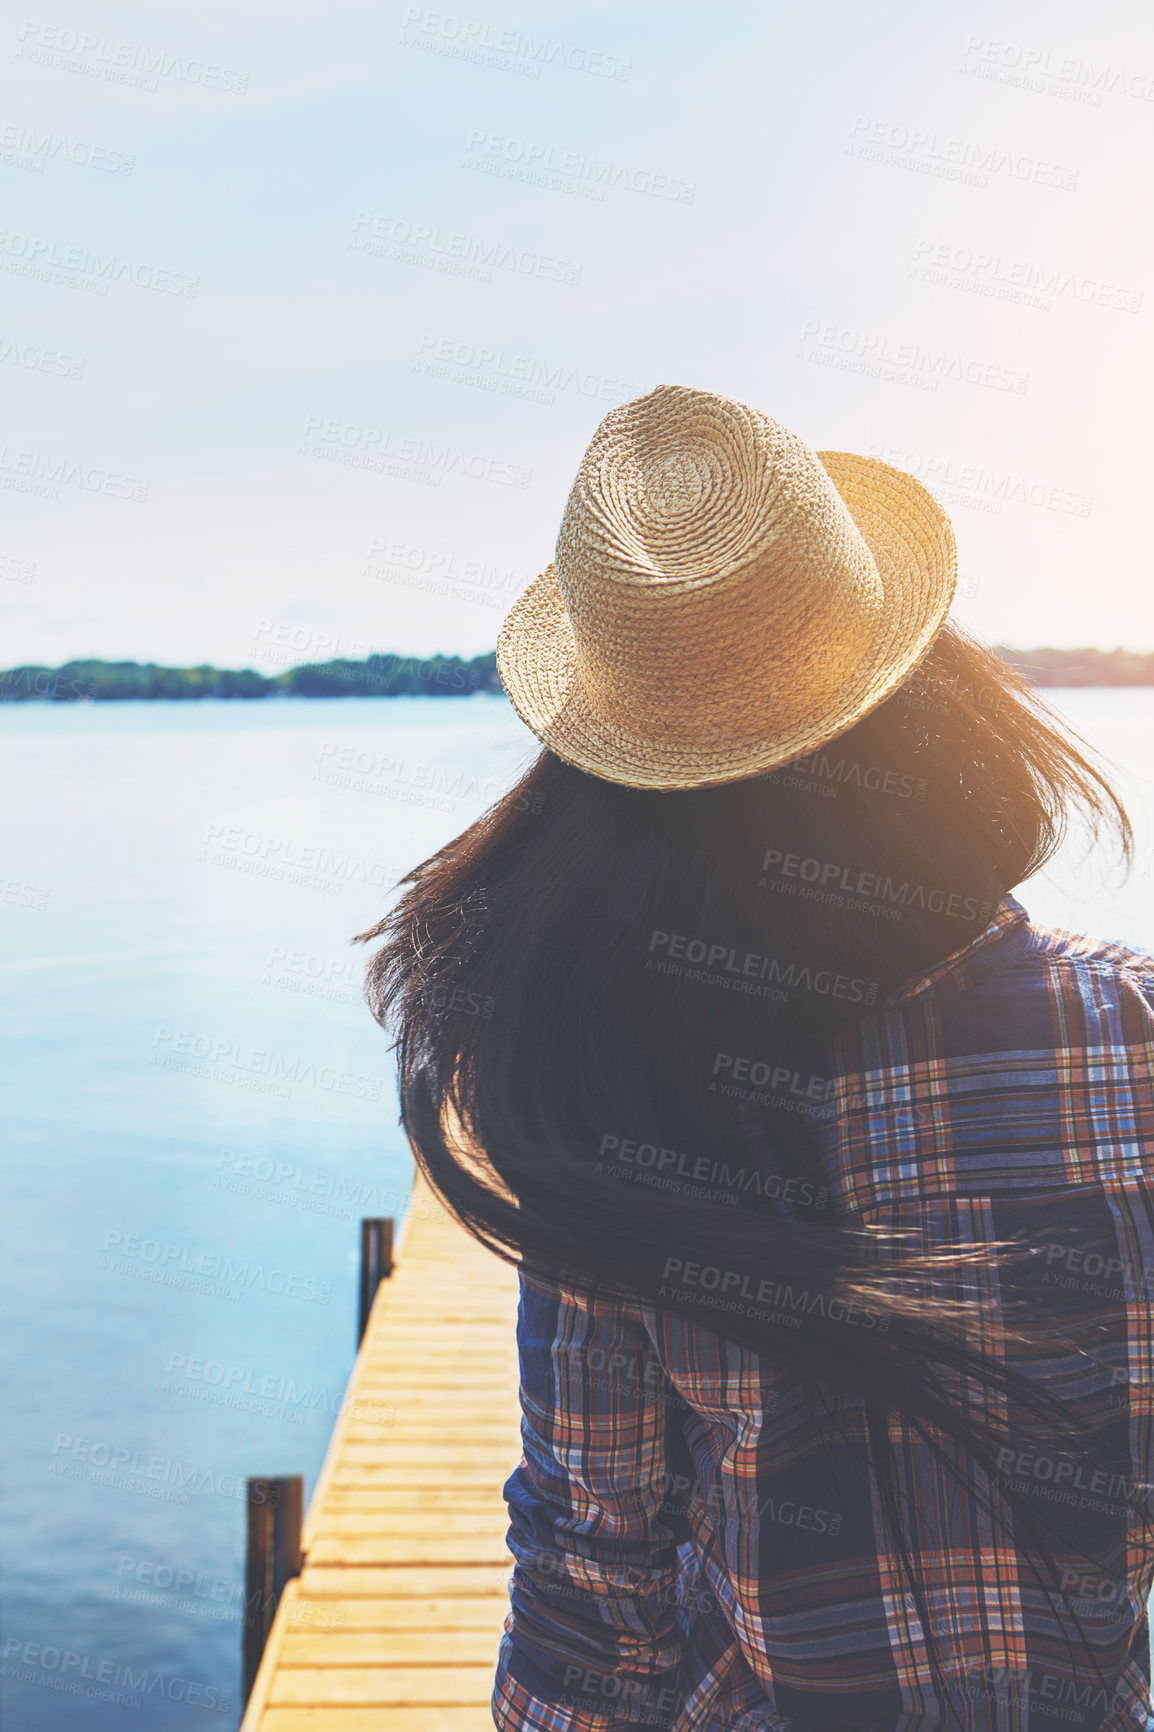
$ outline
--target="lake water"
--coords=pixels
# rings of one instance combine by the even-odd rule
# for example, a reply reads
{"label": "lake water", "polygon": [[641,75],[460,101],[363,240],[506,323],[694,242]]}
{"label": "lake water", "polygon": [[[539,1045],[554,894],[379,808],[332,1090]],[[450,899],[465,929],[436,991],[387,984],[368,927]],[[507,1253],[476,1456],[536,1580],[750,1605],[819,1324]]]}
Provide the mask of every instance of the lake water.
{"label": "lake water", "polygon": [[[6,1154],[2,1302],[7,1488],[3,1517],[3,1724],[28,1732],[233,1728],[237,1725],[245,1475],[304,1473],[311,1492],[354,1358],[359,1217],[400,1213],[411,1179],[386,1042],[361,1002],[363,951],[348,940],[383,913],[398,875],[462,829],[531,761],[537,745],[501,697],[0,707],[0,733],[7,855],[0,877]],[[1115,768],[1139,830],[1130,880],[1076,848],[1017,893],[1035,918],[1154,948],[1154,690],[1132,689],[1047,694]]]}

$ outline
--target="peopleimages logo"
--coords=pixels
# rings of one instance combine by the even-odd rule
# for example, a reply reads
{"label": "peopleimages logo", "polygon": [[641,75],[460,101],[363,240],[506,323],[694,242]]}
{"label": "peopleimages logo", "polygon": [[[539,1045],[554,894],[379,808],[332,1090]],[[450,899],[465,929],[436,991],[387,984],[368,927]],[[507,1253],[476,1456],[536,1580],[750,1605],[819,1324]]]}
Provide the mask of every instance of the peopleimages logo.
{"label": "peopleimages logo", "polygon": [[126,282],[135,287],[196,299],[200,279],[157,267],[153,264],[112,254],[103,254],[83,246],[69,246],[51,238],[5,229],[0,231],[0,268],[18,274],[34,276],[41,280],[73,279],[64,286],[82,287],[99,295],[107,294],[109,282]]}
{"label": "peopleimages logo", "polygon": [[599,1163],[607,1161],[622,1163],[666,1177],[683,1179],[737,1197],[750,1192],[776,1200],[823,1208],[828,1198],[828,1188],[815,1187],[812,1182],[769,1172],[763,1173],[754,1167],[730,1166],[727,1161],[721,1161],[606,1133],[600,1138]]}
{"label": "peopleimages logo", "polygon": [[215,1494],[246,1504],[249,1500],[245,1474],[206,1467],[164,1455],[146,1455],[134,1446],[112,1444],[100,1439],[58,1433],[53,1445],[51,1471],[75,1478],[85,1478],[81,1472],[67,1472],[70,1466],[89,1469],[87,1477],[91,1483],[109,1484],[115,1489],[143,1489],[158,1497],[166,1486],[179,1494],[171,1500],[188,1505],[190,1492]]}
{"label": "peopleimages logo", "polygon": [[802,346],[798,358],[865,371],[874,376],[892,378],[895,382],[914,381],[929,390],[936,390],[940,380],[951,380],[1024,395],[1029,381],[1029,374],[944,348],[940,349],[912,340],[899,340],[877,334],[809,319],[798,341]]}
{"label": "peopleimages logo", "polygon": [[577,286],[584,267],[570,260],[459,231],[445,231],[436,223],[415,222],[388,214],[359,210],[353,221],[350,249],[404,263],[412,263],[481,281],[490,282],[493,269],[508,269],[520,275]]}
{"label": "peopleimages logo", "polygon": [[0,445],[0,484],[18,491],[31,492],[53,499],[58,498],[60,486],[74,486],[82,490],[139,503],[147,502],[150,483],[120,473],[35,451]]}
{"label": "peopleimages logo", "polygon": [[446,445],[418,437],[398,437],[389,430],[316,414],[308,416],[301,454],[349,464],[383,473],[394,473],[438,487],[445,475],[457,474],[467,478],[526,489],[530,486],[533,470],[507,460]]}
{"label": "peopleimages logo", "polygon": [[962,72],[1020,84],[1032,89],[1043,89],[1048,81],[1058,95],[1090,101],[1095,106],[1100,105],[1102,94],[1119,94],[1139,101],[1154,101],[1154,76],[1106,64],[1096,65],[1077,56],[1062,56],[1047,48],[970,34],[963,52]]}
{"label": "peopleimages logo", "polygon": [[14,122],[0,127],[0,159],[14,166],[42,173],[47,161],[54,160],[103,172],[133,175],[136,157],[109,147],[51,132],[40,132],[30,126]]}
{"label": "peopleimages logo", "polygon": [[[820,1534],[839,1535],[844,1512],[798,1503],[794,1500],[776,1498],[771,1494],[761,1499],[758,1487],[739,1483],[725,1485],[714,1479],[692,1479],[667,1471],[650,1489],[660,1495],[662,1502],[683,1514],[689,1514],[692,1507],[705,1508],[715,1520],[727,1521],[735,1517],[750,1524],[762,1519]],[[777,1398],[772,1390],[763,1392],[763,1412],[772,1413],[777,1408]],[[666,1603],[677,1603],[675,1599],[666,1598]]]}
{"label": "peopleimages logo", "polygon": [[849,153],[870,160],[963,181],[981,187],[988,186],[988,174],[1004,174],[1014,179],[1068,190],[1076,189],[1080,171],[998,145],[987,146],[962,138],[940,136],[935,130],[857,117],[851,129]]}
{"label": "peopleimages logo", "polygon": [[813,969],[809,965],[794,961],[784,964],[778,959],[747,951],[739,962],[736,947],[654,929],[649,942],[650,959],[646,966],[652,968],[655,958],[661,961],[682,959],[691,964],[704,964],[706,970],[757,981],[768,981],[780,987],[797,987],[853,1002],[871,1004],[876,1000],[877,984],[839,974],[828,968]]}
{"label": "peopleimages logo", "polygon": [[469,134],[465,168],[575,191],[600,202],[607,188],[615,188],[665,200],[693,203],[697,185],[639,165],[589,155],[581,151],[565,151],[547,143],[476,129]]}
{"label": "peopleimages logo", "polygon": [[1082,1463],[1055,1456],[1035,1455],[1030,1447],[1018,1450],[1009,1445],[999,1448],[994,1483],[1002,1486],[1013,1480],[1033,1482],[1026,1487],[1030,1495],[1075,1508],[1119,1515],[1132,1512],[1138,1503],[1150,1508],[1150,1483],[1101,1469],[1085,1468]]}
{"label": "peopleimages logo", "polygon": [[832,1079],[813,1074],[803,1081],[801,1072],[787,1065],[772,1066],[768,1063],[719,1051],[715,1056],[712,1068],[714,1077],[724,1072],[735,1081],[750,1081],[754,1086],[766,1088],[771,1092],[784,1092],[804,1099],[824,1101],[828,1100],[834,1085]]}
{"label": "peopleimages logo", "polygon": [[[663,1286],[658,1297],[698,1299],[701,1293],[717,1297],[703,1302],[711,1308],[756,1317],[760,1314],[757,1307],[765,1305],[783,1306],[794,1315],[785,1320],[790,1328],[800,1328],[801,1314],[815,1315],[885,1333],[889,1327],[889,1319],[848,1299],[805,1288],[796,1291],[790,1283],[671,1256],[666,1258],[663,1269],[663,1280],[681,1283],[682,1291],[667,1295]],[[753,1301],[748,1311],[738,1300]]]}
{"label": "peopleimages logo", "polygon": [[266,1269],[263,1264],[234,1259],[229,1253],[210,1251],[111,1228],[104,1236],[102,1251],[112,1254],[114,1264],[119,1261],[136,1262],[156,1269],[206,1277],[237,1289],[249,1289],[312,1303],[328,1304],[332,1294],[331,1282],[321,1282],[306,1274],[273,1268]]}
{"label": "peopleimages logo", "polygon": [[[136,1670],[131,1664],[11,1636],[4,1639],[0,1674],[13,1681],[46,1685],[67,1694],[105,1700],[122,1706],[140,1708],[146,1695],[162,1698],[224,1713],[230,1712],[231,1693],[212,1684],[141,1668]],[[134,1693],[122,1696],[121,1690]]]}
{"label": "peopleimages logo", "polygon": [[83,378],[87,360],[57,351],[0,336],[0,362],[77,381]]}
{"label": "peopleimages logo", "polygon": [[319,1409],[336,1417],[349,1412],[359,1423],[384,1427],[394,1421],[398,1410],[374,1400],[350,1396],[348,1389],[332,1390],[309,1383],[297,1384],[293,1379],[198,1356],[175,1352],[169,1354],[165,1368],[166,1380],[161,1386],[163,1392],[218,1399],[219,1403],[253,1411],[255,1404],[242,1398],[254,1396],[256,1411],[275,1412],[276,1406],[300,1410],[290,1416],[302,1420],[304,1413]]}
{"label": "peopleimages logo", "polygon": [[1054,298],[1063,297],[1089,305],[1136,314],[1142,309],[1143,292],[1089,276],[1066,266],[1033,262],[946,241],[922,239],[916,243],[910,275],[922,280],[1035,307],[1049,312]]}
{"label": "peopleimages logo", "polygon": [[20,33],[17,58],[151,91],[159,89],[158,80],[162,76],[223,93],[242,94],[247,90],[248,74],[197,58],[150,48],[142,44],[115,40],[108,37],[47,23],[26,20]]}
{"label": "peopleimages logo", "polygon": [[998,515],[1005,503],[1016,503],[1086,517],[1090,515],[1093,505],[1093,496],[1019,473],[989,469],[982,463],[957,463],[949,457],[870,442],[866,454],[902,469],[918,478],[945,503],[958,503]]}
{"label": "peopleimages logo", "polygon": [[[896,883],[891,877],[843,865],[770,848],[766,850],[762,860],[763,886],[773,876],[787,880],[796,880],[813,887],[817,898],[831,887],[848,895],[852,900],[838,905],[865,909],[871,905],[887,907],[896,914],[903,908],[918,908],[931,913],[942,913],[972,921],[992,911],[992,904],[973,897],[903,881]],[[780,886],[792,890],[793,884]]]}
{"label": "peopleimages logo", "polygon": [[391,866],[319,844],[300,845],[295,839],[213,822],[206,831],[198,863],[223,866],[310,888],[319,888],[338,895],[346,883],[357,882],[381,888],[391,887],[395,873]]}
{"label": "peopleimages logo", "polygon": [[[276,1596],[262,1588],[248,1590],[245,1583],[211,1576],[165,1559],[141,1559],[123,1552],[119,1556],[111,1592],[117,1598],[198,1615],[219,1622],[240,1620],[247,1612],[260,1613],[266,1606],[270,1612],[278,1610]],[[346,1624],[345,1607],[340,1603],[327,1604],[322,1601],[281,1602],[281,1615],[286,1621],[315,1629],[341,1630]]]}
{"label": "peopleimages logo", "polygon": [[918,801],[926,799],[928,780],[899,773],[891,769],[834,756],[825,748],[796,758],[769,771],[760,773],[759,779],[803,791],[820,793],[827,798],[834,798],[842,785]]}
{"label": "peopleimages logo", "polygon": [[7,581],[30,585],[34,580],[37,568],[35,563],[0,554],[0,581]]}
{"label": "peopleimages logo", "polygon": [[634,63],[616,56],[515,29],[496,30],[486,21],[468,19],[442,10],[410,6],[406,11],[400,45],[438,52],[539,79],[543,65],[623,81],[628,80]]}
{"label": "peopleimages logo", "polygon": [[369,548],[364,574],[378,581],[393,582],[440,592],[454,590],[464,597],[507,606],[525,581],[526,572],[512,568],[498,568],[478,559],[460,560],[454,553],[429,548],[397,538],[375,537]]}
{"label": "peopleimages logo", "polygon": [[157,1029],[153,1043],[155,1051],[149,1062],[167,1069],[190,1069],[193,1074],[205,1074],[196,1065],[188,1066],[171,1060],[190,1059],[204,1062],[215,1073],[226,1079],[230,1070],[241,1076],[251,1075],[282,1085],[283,1098],[287,1098],[293,1086],[311,1086],[354,1098],[376,1101],[380,1099],[382,1080],[326,1065],[317,1066],[312,1058],[287,1058],[270,1050],[251,1047],[244,1042],[162,1026]]}
{"label": "peopleimages logo", "polygon": [[631,396],[635,387],[619,379],[565,363],[545,362],[531,356],[514,354],[498,347],[476,344],[449,337],[425,334],[419,339],[414,371],[553,405],[558,391],[570,391],[583,397],[615,404]]}
{"label": "peopleimages logo", "polygon": [[331,760],[326,771],[316,770],[313,779],[333,780],[337,777],[332,773],[349,772],[367,780],[360,785],[365,792],[376,783],[382,788],[389,782],[422,793],[448,796],[452,801],[464,797],[481,799],[487,804],[498,798],[505,788],[500,779],[490,778],[484,785],[474,776],[436,764],[417,762],[352,746],[341,746],[336,742],[324,742],[317,755],[322,765]]}

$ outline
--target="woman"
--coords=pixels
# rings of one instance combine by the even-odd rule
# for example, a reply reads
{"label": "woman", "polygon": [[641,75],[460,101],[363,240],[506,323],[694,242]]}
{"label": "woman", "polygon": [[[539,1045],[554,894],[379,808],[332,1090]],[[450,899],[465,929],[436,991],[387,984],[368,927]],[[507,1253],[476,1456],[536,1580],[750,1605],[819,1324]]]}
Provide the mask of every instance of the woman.
{"label": "woman", "polygon": [[[426,1176],[477,1238],[521,1265],[520,1342],[524,1457],[505,1487],[515,1568],[492,1708],[498,1728],[590,1732],[625,1721],[684,1732],[1088,1728],[1151,1727],[1145,1599],[1151,1584],[1151,1331],[1154,961],[1133,950],[1037,928],[1009,892],[1054,852],[1073,804],[1132,843],[1120,802],[1016,675],[946,621],[957,568],[950,522],[918,482],[882,463],[810,449],[758,410],[706,392],[663,386],[607,415],[581,463],[551,565],[511,609],[497,652],[510,700],[547,748],[505,799],[412,874],[369,968],[374,1012],[398,1031],[403,1121]],[[491,1016],[444,1015],[443,1005],[485,1002]]]}

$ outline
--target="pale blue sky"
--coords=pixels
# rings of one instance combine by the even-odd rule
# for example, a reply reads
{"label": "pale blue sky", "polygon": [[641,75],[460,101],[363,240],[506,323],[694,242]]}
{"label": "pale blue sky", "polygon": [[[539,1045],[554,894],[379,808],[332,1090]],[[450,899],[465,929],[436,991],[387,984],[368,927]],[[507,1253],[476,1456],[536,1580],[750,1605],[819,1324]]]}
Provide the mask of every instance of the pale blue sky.
{"label": "pale blue sky", "polygon": [[[457,10],[339,0],[311,7],[260,0],[156,6],[54,4],[3,26],[0,505],[1,663],[88,654],[271,667],[333,653],[490,649],[511,598],[548,561],[577,459],[610,404],[666,381],[716,389],[757,404],[819,448],[872,451],[925,477],[952,510],[963,562],[957,617],[991,641],[1154,647],[1148,502],[1154,312],[1154,28],[1147,0],[1094,6],[1009,0],[931,9],[923,3],[487,5]],[[527,184],[529,162],[552,178]]]}

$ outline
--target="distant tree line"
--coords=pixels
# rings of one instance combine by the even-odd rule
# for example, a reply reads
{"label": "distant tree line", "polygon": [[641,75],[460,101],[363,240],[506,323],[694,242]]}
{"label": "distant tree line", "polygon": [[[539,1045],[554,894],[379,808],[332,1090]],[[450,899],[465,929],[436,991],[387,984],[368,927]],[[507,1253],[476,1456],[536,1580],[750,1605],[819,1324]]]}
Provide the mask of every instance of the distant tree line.
{"label": "distant tree line", "polygon": [[377,653],[362,661],[342,659],[296,667],[269,678],[251,669],[225,670],[206,665],[182,669],[132,661],[110,662],[95,659],[71,661],[56,668],[29,664],[0,673],[0,702],[184,699],[256,699],[283,696],[327,697],[420,695],[462,696],[477,691],[501,691],[494,651],[467,659],[439,654],[426,658]]}
{"label": "distant tree line", "polygon": [[[438,654],[424,659],[388,653],[372,655],[362,661],[343,659],[299,666],[269,677],[250,669],[226,670],[207,665],[181,669],[131,661],[74,660],[56,668],[28,664],[0,673],[0,702],[183,699],[257,699],[281,696],[316,697],[462,696],[475,692],[501,692],[494,651],[467,658]],[[1089,648],[1020,650],[996,645],[996,652],[1040,687],[1154,685],[1154,653]]]}

